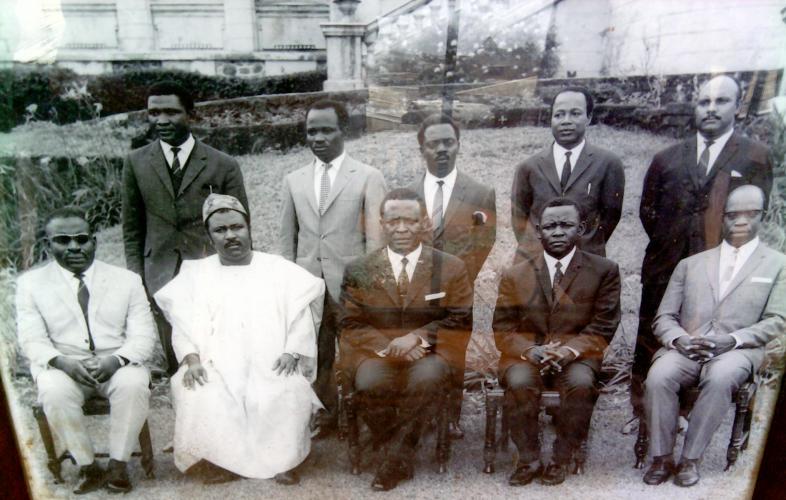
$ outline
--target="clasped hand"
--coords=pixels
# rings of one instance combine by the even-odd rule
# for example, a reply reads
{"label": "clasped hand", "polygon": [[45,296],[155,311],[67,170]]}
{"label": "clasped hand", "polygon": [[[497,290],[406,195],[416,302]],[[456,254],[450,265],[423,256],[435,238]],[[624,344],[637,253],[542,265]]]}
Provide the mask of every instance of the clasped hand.
{"label": "clasped hand", "polygon": [[93,357],[82,361],[65,356],[58,356],[53,363],[55,367],[63,371],[78,383],[91,387],[95,387],[99,384],[108,381],[112,376],[120,367],[120,361],[113,355],[97,358]]}
{"label": "clasped hand", "polygon": [[286,376],[288,376],[295,372],[298,364],[298,360],[288,353],[284,353],[276,360],[274,364],[272,369],[276,372],[277,375],[281,375],[282,373]]}
{"label": "clasped hand", "polygon": [[560,373],[564,366],[575,359],[574,353],[556,340],[547,344],[535,346],[526,352],[525,357],[532,363],[540,367],[540,372],[542,376],[548,373]]}
{"label": "clasped hand", "polygon": [[415,361],[425,356],[427,352],[425,348],[421,346],[421,337],[414,333],[413,331],[403,336],[398,337],[390,341],[385,351],[387,355],[398,358],[402,358],[409,361]]}
{"label": "clasped hand", "polygon": [[675,348],[684,356],[694,361],[701,363],[705,363],[711,359],[731,350],[735,347],[736,343],[735,339],[730,335],[717,335],[716,334],[699,337],[692,337],[688,335],[684,335],[678,338],[674,343]]}

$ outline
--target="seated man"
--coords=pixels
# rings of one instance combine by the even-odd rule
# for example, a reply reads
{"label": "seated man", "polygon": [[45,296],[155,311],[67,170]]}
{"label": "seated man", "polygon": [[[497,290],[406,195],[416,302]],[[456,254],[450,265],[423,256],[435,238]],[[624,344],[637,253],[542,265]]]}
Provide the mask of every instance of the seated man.
{"label": "seated man", "polygon": [[202,215],[209,239],[217,254],[203,259],[184,261],[178,276],[156,293],[155,300],[173,326],[173,347],[180,365],[171,382],[175,414],[174,457],[176,466],[182,471],[203,471],[205,483],[221,483],[242,477],[257,478],[275,478],[280,484],[295,484],[300,480],[293,469],[303,461],[310,451],[310,417],[321,405],[310,384],[314,377],[317,351],[315,332],[321,318],[324,282],[282,257],[253,251],[248,213],[240,201],[229,195],[210,194],[203,204]]}
{"label": "seated man", "polygon": [[[545,203],[535,232],[545,250],[531,261],[526,260],[506,270],[502,277],[493,322],[496,346],[501,352],[499,379],[506,391],[505,402],[512,438],[519,451],[518,465],[508,481],[511,486],[526,485],[538,476],[544,485],[557,485],[566,479],[566,469],[576,448],[586,439],[597,394],[596,383],[604,352],[620,321],[620,279],[618,267],[613,261],[575,248],[584,228],[579,206],[571,198],[557,198]],[[538,418],[541,392],[545,385],[555,382],[560,394],[561,407],[557,420],[553,457],[544,471],[540,458]]]}
{"label": "seated man", "polygon": [[681,459],[673,482],[680,486],[692,486],[699,481],[698,462],[716,430],[725,417],[734,393],[760,366],[764,357],[766,343],[783,333],[786,326],[786,256],[765,246],[757,235],[766,196],[758,186],[744,185],[731,192],[726,202],[723,218],[723,240],[720,246],[681,260],[671,277],[654,322],[654,334],[664,346],[656,354],[645,383],[645,400],[653,462],[643,478],[645,483],[653,485],[663,483],[675,472],[672,455],[676,436],[680,389],[698,384],[700,394],[691,411]]}
{"label": "seated man", "polygon": [[[56,440],[67,449],[80,468],[81,481],[73,493],[84,494],[105,486],[111,491],[126,492],[132,489],[126,466],[148,415],[150,374],[142,364],[151,355],[156,339],[156,330],[141,279],[135,273],[95,260],[96,241],[83,211],[67,206],[54,211],[47,219],[45,225],[47,248],[54,261],[24,273],[17,281],[16,306],[19,342],[22,350],[29,359],[31,374],[38,388],[38,397]],[[82,409],[85,400],[95,394],[108,398],[110,404],[109,459],[108,472],[97,464]]]}
{"label": "seated man", "polygon": [[387,452],[380,464],[372,485],[375,490],[391,490],[402,480],[411,477],[415,450],[424,424],[434,417],[439,396],[446,390],[451,370],[463,366],[464,355],[471,331],[472,292],[462,260],[422,244],[423,232],[428,226],[425,204],[415,191],[398,189],[388,193],[381,203],[380,211],[385,247],[349,264],[345,272],[342,286],[339,330],[341,364],[353,381],[367,423],[377,443],[386,446]]}

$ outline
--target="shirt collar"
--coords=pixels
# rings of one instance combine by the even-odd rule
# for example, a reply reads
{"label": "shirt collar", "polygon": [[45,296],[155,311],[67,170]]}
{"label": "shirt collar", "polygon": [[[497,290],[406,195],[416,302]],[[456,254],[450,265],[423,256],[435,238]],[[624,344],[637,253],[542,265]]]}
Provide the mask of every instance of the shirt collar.
{"label": "shirt collar", "polygon": [[[345,160],[346,154],[343,150],[342,153],[338,156],[329,162],[331,165],[331,171],[336,172],[339,170]],[[314,161],[315,169],[318,169],[326,164],[321,160],[315,156]]]}
{"label": "shirt collar", "polygon": [[[755,238],[738,248],[738,259],[741,261],[746,261],[759,245],[760,241],[759,237],[757,235]],[[721,252],[724,256],[732,254],[736,249],[725,240],[721,241]]]}
{"label": "shirt collar", "polygon": [[580,155],[585,145],[586,141],[585,139],[581,139],[583,140],[577,145],[570,149],[567,149],[560,145],[554,140],[553,147],[553,151],[555,156],[560,157],[564,157],[566,152],[571,151],[571,161],[574,163]]}
{"label": "shirt collar", "polygon": [[426,170],[425,177],[425,182],[436,186],[438,181],[444,181],[444,188],[452,189],[455,184],[457,177],[458,172],[455,165],[451,172],[445,176],[440,178],[432,174],[430,171]]}
{"label": "shirt collar", "polygon": [[[63,267],[57,262],[55,261],[58,268],[66,279],[68,283],[71,283],[71,280],[77,280],[75,273]],[[95,267],[94,262],[81,274],[83,274],[85,283],[91,283]]]}
{"label": "shirt collar", "polygon": [[409,263],[414,263],[418,261],[422,250],[422,244],[419,244],[417,248],[408,254],[403,256],[395,252],[387,245],[387,253],[388,257],[391,262],[400,263],[402,258],[406,257]]}
{"label": "shirt collar", "polygon": [[[734,131],[734,126],[727,131],[727,132],[713,140],[712,148],[718,148],[718,151],[723,148],[730,138]],[[705,143],[708,139],[699,132],[697,132],[697,145],[700,151],[704,151]]]}
{"label": "shirt collar", "polygon": [[575,245],[568,254],[561,259],[557,259],[549,254],[544,250],[543,254],[546,262],[549,269],[555,269],[557,261],[562,264],[562,272],[564,273],[569,265],[576,251],[576,247]]}
{"label": "shirt collar", "polygon": [[190,132],[188,136],[183,143],[178,146],[174,146],[162,140],[158,140],[164,152],[172,154],[172,147],[179,147],[179,156],[181,153],[189,155],[195,144],[195,140],[192,134]]}

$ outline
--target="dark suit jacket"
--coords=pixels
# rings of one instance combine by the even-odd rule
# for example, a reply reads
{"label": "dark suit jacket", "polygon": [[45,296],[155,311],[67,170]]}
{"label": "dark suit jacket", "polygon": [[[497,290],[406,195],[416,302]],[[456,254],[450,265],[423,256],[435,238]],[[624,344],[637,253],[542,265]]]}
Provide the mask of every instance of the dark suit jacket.
{"label": "dark suit jacket", "polygon": [[729,191],[741,185],[752,184],[759,186],[769,196],[773,177],[771,156],[767,147],[734,132],[715,161],[705,183],[701,184],[697,176],[696,137],[691,137],[656,154],[646,174],[640,205],[640,219],[650,240],[646,250],[642,268],[642,284],[665,284],[679,261],[684,258],[720,244],[723,208]]}
{"label": "dark suit jacket", "polygon": [[214,253],[206,234],[202,219],[202,204],[211,192],[231,195],[239,199],[244,206],[248,208],[242,175],[237,162],[231,157],[197,140],[186,165],[186,170],[178,193],[174,193],[167,163],[158,140],[131,152],[125,159],[123,175],[122,210],[123,235],[127,268],[143,276],[147,292],[151,296],[174,277],[182,260],[200,258]]}
{"label": "dark suit jacket", "polygon": [[581,154],[572,169],[566,189],[562,191],[554,162],[551,145],[523,162],[516,169],[511,193],[512,226],[519,245],[518,252],[526,257],[533,257],[542,252],[542,247],[536,236],[535,227],[539,222],[538,218],[543,206],[553,198],[564,195],[577,201],[583,209],[587,228],[579,243],[581,249],[605,257],[605,246],[621,217],[625,180],[622,163],[615,154],[586,142]]}
{"label": "dark suit jacket", "polygon": [[[494,244],[496,236],[496,206],[494,189],[484,186],[459,170],[444,217],[442,229],[433,234],[433,239],[427,243],[437,249],[458,257],[463,261],[466,266],[471,286],[476,278]],[[418,181],[409,187],[423,197],[425,173]]]}
{"label": "dark suit jacket", "polygon": [[617,264],[607,259],[578,249],[566,270],[555,300],[552,300],[552,289],[547,266],[542,253],[533,260],[526,260],[505,270],[501,282],[493,322],[496,348],[502,353],[499,365],[499,377],[503,376],[508,367],[521,360],[522,354],[531,347],[557,340],[581,353],[577,361],[587,364],[597,371],[600,367],[604,351],[615,332],[620,320],[620,276]]}
{"label": "dark suit jacket", "polygon": [[409,286],[405,303],[400,305],[396,281],[384,247],[347,265],[342,285],[340,310],[338,314],[341,366],[352,375],[363,360],[369,357],[377,357],[376,353],[385,349],[390,341],[418,329],[427,331],[425,339],[432,346],[429,350],[443,357],[451,366],[462,366],[472,327],[472,304],[473,296],[464,265],[460,259],[424,245]]}

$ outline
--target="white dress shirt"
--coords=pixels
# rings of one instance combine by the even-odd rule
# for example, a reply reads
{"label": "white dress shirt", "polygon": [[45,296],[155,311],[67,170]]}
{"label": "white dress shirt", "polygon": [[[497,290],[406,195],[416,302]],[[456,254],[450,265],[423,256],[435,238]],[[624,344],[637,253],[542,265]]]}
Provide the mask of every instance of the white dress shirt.
{"label": "white dress shirt", "polygon": [[565,161],[565,153],[569,151],[571,152],[570,160],[571,172],[575,169],[578,159],[585,145],[586,141],[583,139],[578,145],[571,149],[567,149],[558,144],[555,140],[553,144],[553,157],[557,172],[558,179],[561,179],[563,166]]}
{"label": "white dress shirt", "polygon": [[[760,240],[758,236],[752,240],[737,249],[725,241],[722,241],[720,248],[719,271],[719,299],[723,298],[729,286],[738,272],[747,261],[758,246]],[[734,265],[731,275],[727,275],[728,268],[732,266],[732,262]],[[737,252],[737,259],[734,258],[735,249]]]}
{"label": "white dress shirt", "polygon": [[[709,148],[709,158],[706,175],[710,172],[715,161],[733,133],[734,129],[733,128],[714,140],[713,144]],[[697,164],[706,146],[706,138],[697,132]]]}
{"label": "white dress shirt", "polygon": [[564,275],[576,251],[575,245],[568,254],[561,259],[557,259],[544,251],[544,256],[549,273],[551,283],[553,288],[554,281],[554,277],[556,272],[556,263],[559,262],[561,263],[561,270]]}
{"label": "white dress shirt", "polygon": [[388,258],[392,268],[394,277],[397,282],[402,269],[402,259],[406,257],[408,262],[406,267],[408,279],[411,282],[418,260],[422,251],[422,244],[419,244],[418,247],[407,255],[402,255],[395,252],[388,246],[387,251]]}
{"label": "white dress shirt", "polygon": [[180,148],[177,155],[180,162],[181,168],[186,165],[188,159],[195,145],[195,139],[190,133],[188,137],[183,143],[178,146],[173,146],[161,140],[159,142],[168,165],[171,168],[174,161],[174,154],[171,148],[176,147]]}
{"label": "white dress shirt", "polygon": [[427,211],[430,218],[433,218],[433,213],[434,197],[438,188],[437,181],[445,181],[442,187],[443,193],[443,202],[442,209],[444,218],[457,177],[457,168],[454,167],[452,171],[444,177],[440,178],[434,175],[427,170],[424,179],[424,194]]}
{"label": "white dress shirt", "polygon": [[[314,178],[314,186],[315,198],[318,206],[320,201],[321,187],[322,175],[325,170],[326,163],[322,162],[320,159],[315,157],[314,162],[315,173]],[[341,154],[330,162],[331,168],[327,170],[331,188],[334,184],[339,171],[346,156],[345,152],[342,152]]]}
{"label": "white dress shirt", "polygon": [[[77,295],[79,287],[79,281],[73,272],[63,267],[58,263],[57,265],[69,286],[72,289],[75,297]],[[89,292],[92,286],[94,271],[94,266],[91,264],[82,274],[84,275],[83,280]]]}

